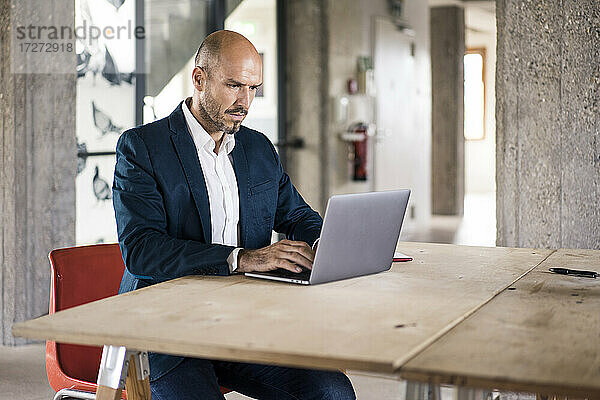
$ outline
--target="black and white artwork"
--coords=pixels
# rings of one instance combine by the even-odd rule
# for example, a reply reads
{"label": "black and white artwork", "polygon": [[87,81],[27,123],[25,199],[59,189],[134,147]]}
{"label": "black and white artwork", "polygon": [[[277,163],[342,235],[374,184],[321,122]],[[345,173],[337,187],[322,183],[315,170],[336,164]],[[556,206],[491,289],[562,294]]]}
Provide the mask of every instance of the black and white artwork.
{"label": "black and white artwork", "polygon": [[116,233],[116,226],[112,204],[112,189],[115,159],[113,155],[82,158],[86,167],[77,175],[76,182],[76,228],[78,244],[92,244],[101,241],[106,243],[115,242],[117,238]]}
{"label": "black and white artwork", "polygon": [[90,75],[94,76],[94,82],[101,79],[113,85],[133,84],[134,80],[135,58],[135,27],[133,23],[135,14],[135,0],[76,0],[76,26],[82,28],[83,35],[78,36],[76,43],[77,69],[78,79]]}
{"label": "black and white artwork", "polygon": [[105,46],[105,61],[104,66],[102,70],[102,76],[109,82],[114,85],[120,85],[124,83],[132,84],[133,78],[133,72],[125,73],[121,73],[116,63],[109,50]]}
{"label": "black and white artwork", "polygon": [[[76,236],[77,244],[109,243],[117,241],[116,227],[112,202],[112,188],[115,160],[114,153],[117,141],[123,130],[134,126],[135,122],[135,38],[124,34],[122,39],[112,38],[103,36],[81,38],[76,41],[77,63],[77,96],[76,117],[78,152],[76,187]],[[135,25],[135,0],[76,0],[76,26],[93,26],[101,30],[108,28],[116,29],[120,26]]]}
{"label": "black and white artwork", "polygon": [[96,105],[94,101],[92,101],[92,111],[93,121],[95,126],[99,131],[102,136],[110,133],[113,134],[120,134],[124,128],[118,126],[113,123],[113,121],[107,113],[99,109]]}
{"label": "black and white artwork", "polygon": [[88,157],[84,155],[87,153],[87,147],[85,143],[86,142],[79,142],[79,139],[77,139],[77,175],[79,175],[84,169],[86,165],[87,158]]}
{"label": "black and white artwork", "polygon": [[132,85],[134,82],[134,75],[133,71],[125,73],[120,70],[115,59],[106,45],[101,49],[97,44],[85,46],[79,41],[77,46],[79,50],[77,54],[77,77],[82,78],[89,74],[93,75],[95,83],[97,79],[103,79],[112,85],[118,85],[127,84]]}
{"label": "black and white artwork", "polygon": [[91,53],[85,48],[84,48],[76,55],[77,57],[77,77],[80,78],[85,76],[89,70],[89,66],[91,58]]}
{"label": "black and white artwork", "polygon": [[109,3],[114,6],[117,10],[124,4],[125,0],[105,0]]}
{"label": "black and white artwork", "polygon": [[112,196],[111,188],[107,181],[100,176],[99,172],[99,168],[100,167],[96,166],[92,182],[93,193],[97,200],[101,201],[110,200]]}

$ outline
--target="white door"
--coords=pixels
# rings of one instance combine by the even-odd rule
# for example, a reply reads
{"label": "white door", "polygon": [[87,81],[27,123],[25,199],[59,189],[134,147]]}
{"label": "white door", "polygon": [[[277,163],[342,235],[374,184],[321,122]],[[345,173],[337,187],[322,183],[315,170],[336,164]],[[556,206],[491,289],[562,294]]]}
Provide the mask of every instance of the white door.
{"label": "white door", "polygon": [[374,146],[374,170],[375,190],[388,190],[408,188],[412,190],[411,199],[405,220],[406,225],[418,225],[426,219],[429,213],[429,178],[430,169],[427,164],[430,157],[427,151],[427,141],[425,135],[430,134],[422,120],[427,118],[418,89],[424,85],[419,81],[421,75],[415,72],[415,57],[411,52],[413,38],[399,31],[391,21],[379,17],[375,22],[375,41],[374,62],[377,105],[377,134]]}

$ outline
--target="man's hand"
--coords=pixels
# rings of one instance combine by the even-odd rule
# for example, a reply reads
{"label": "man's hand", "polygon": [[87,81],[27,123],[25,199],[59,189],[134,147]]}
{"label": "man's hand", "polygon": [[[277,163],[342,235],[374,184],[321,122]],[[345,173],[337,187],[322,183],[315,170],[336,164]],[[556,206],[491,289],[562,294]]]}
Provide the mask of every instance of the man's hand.
{"label": "man's hand", "polygon": [[311,270],[314,259],[314,252],[307,243],[300,241],[292,241],[286,239],[263,248],[254,250],[242,249],[238,255],[238,266],[235,272],[270,271],[279,268],[283,268],[297,273],[302,271],[301,266]]}

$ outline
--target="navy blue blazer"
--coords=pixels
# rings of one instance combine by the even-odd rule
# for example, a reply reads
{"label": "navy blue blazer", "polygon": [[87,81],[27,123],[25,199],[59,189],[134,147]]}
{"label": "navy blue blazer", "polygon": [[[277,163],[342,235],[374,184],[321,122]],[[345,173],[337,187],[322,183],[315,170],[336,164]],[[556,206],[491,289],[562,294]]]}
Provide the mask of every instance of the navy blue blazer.
{"label": "navy blue blazer", "polygon": [[[126,267],[119,292],[126,292],[160,282],[187,275],[230,275],[227,258],[235,247],[211,243],[211,220],[208,196],[203,174],[192,137],[188,130],[180,104],[168,117],[124,132],[119,139],[116,150],[116,161],[113,189],[113,204],[116,218],[119,244]],[[239,192],[240,220],[240,247],[254,249],[270,245],[272,230],[285,234],[287,238],[306,242],[311,246],[320,234],[323,219],[309,207],[295,188],[284,171],[272,143],[261,133],[242,126],[235,136],[235,146],[231,154]],[[180,363],[184,358],[150,353],[151,380],[157,379]]]}

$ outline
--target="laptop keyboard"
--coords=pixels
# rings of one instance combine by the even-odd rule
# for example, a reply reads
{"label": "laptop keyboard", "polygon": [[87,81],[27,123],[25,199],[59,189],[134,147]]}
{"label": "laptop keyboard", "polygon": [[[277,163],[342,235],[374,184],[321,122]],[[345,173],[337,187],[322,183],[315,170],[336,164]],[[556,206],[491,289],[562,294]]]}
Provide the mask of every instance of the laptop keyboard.
{"label": "laptop keyboard", "polygon": [[290,279],[302,280],[307,281],[309,280],[311,274],[311,270],[302,267],[302,272],[298,273],[292,272],[285,269],[280,268],[272,271],[260,272],[261,275],[273,276],[278,277]]}

